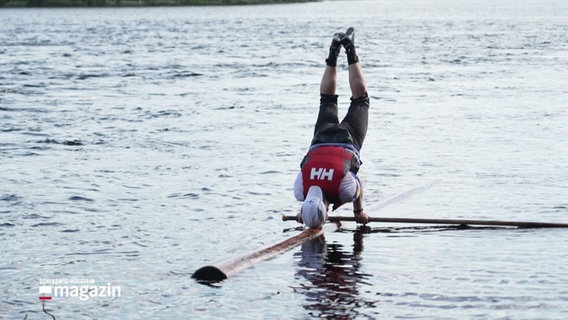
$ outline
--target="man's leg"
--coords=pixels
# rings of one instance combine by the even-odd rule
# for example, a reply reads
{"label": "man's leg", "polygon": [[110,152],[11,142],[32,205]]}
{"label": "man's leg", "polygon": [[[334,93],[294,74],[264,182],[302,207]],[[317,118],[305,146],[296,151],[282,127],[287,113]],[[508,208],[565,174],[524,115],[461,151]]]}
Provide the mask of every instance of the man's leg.
{"label": "man's leg", "polygon": [[320,95],[335,95],[336,91],[337,77],[337,73],[336,69],[337,59],[341,49],[342,45],[341,40],[345,35],[342,33],[335,33],[329,51],[329,55],[326,61],[326,67],[324,71],[320,85]]}
{"label": "man's leg", "polygon": [[325,68],[320,85],[320,94],[323,95],[335,95],[336,93],[337,77],[337,72],[336,67],[328,66],[325,67]]}
{"label": "man's leg", "polygon": [[316,143],[316,135],[319,130],[333,125],[339,123],[336,91],[337,81],[337,72],[336,68],[337,58],[340,52],[342,46],[341,39],[344,35],[343,33],[336,33],[333,38],[332,42],[329,49],[329,54],[326,60],[326,66],[320,84],[320,104],[319,111],[314,130],[314,138],[311,143]]}
{"label": "man's leg", "polygon": [[353,99],[358,99],[362,97],[366,94],[367,90],[365,81],[360,63],[356,61],[356,63],[349,65],[348,69],[349,71],[349,81]]}
{"label": "man's leg", "polygon": [[354,40],[355,36],[354,28],[349,27],[341,40],[346,52],[348,61],[349,81],[352,94],[352,99],[357,99],[362,97],[367,91],[365,82],[361,66],[359,62],[359,58],[356,52]]}
{"label": "man's leg", "polygon": [[367,90],[361,66],[359,62],[359,58],[356,53],[354,42],[354,28],[349,28],[346,32],[341,41],[347,54],[349,77],[349,81],[352,95],[351,100],[351,104],[347,113],[341,124],[348,129],[354,142],[359,149],[362,147],[366,135],[368,124],[369,99],[367,94]]}

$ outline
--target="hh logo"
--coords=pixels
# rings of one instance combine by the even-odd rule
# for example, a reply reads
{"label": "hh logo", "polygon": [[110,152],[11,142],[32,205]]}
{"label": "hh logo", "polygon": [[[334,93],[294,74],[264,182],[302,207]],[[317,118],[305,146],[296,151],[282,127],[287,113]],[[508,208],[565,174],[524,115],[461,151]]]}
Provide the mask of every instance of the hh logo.
{"label": "hh logo", "polygon": [[334,170],[335,169],[316,168],[312,168],[310,174],[310,180],[316,180],[314,179],[321,180],[325,180],[332,181]]}

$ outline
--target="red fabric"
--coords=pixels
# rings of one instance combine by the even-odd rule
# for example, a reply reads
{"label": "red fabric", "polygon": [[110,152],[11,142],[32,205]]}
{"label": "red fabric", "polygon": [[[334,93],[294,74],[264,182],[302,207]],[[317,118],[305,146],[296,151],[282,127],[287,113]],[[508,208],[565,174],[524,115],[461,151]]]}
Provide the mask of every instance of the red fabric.
{"label": "red fabric", "polygon": [[328,146],[324,146],[308,152],[301,166],[302,174],[304,198],[311,186],[319,186],[323,191],[327,199],[332,203],[338,203],[339,194],[341,181],[345,175],[350,169],[353,155],[345,149],[341,147]]}

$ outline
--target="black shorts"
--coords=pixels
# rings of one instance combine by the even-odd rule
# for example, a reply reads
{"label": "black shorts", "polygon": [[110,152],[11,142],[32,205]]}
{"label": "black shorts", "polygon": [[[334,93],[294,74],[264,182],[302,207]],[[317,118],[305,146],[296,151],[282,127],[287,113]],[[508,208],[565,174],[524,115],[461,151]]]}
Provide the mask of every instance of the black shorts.
{"label": "black shorts", "polygon": [[370,103],[367,92],[362,98],[351,99],[351,104],[345,117],[340,123],[338,117],[338,95],[321,95],[319,112],[314,131],[314,136],[311,145],[321,143],[350,143],[356,146],[359,151],[363,144],[366,135],[368,124],[368,115]]}

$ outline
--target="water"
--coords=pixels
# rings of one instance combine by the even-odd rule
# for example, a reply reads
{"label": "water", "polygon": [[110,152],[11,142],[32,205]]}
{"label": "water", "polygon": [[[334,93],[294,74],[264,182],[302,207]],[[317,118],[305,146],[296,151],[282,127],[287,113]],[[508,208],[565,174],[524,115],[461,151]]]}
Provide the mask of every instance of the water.
{"label": "water", "polygon": [[[0,317],[10,319],[45,319],[38,293],[41,279],[90,279],[122,288],[121,297],[55,298],[44,305],[57,319],[281,318],[302,320],[310,317],[413,319],[563,319],[568,309],[568,236],[564,230],[455,229],[376,224],[362,230],[347,222],[344,229],[248,269],[218,287],[203,286],[189,279],[193,271],[206,264],[274,242],[295,233],[295,223],[280,221],[280,214],[294,214],[300,205],[293,198],[292,183],[311,136],[318,100],[318,87],[331,34],[352,25],[359,29],[356,39],[371,98],[370,127],[362,154],[367,207],[407,190],[438,180],[436,187],[371,214],[385,216],[568,222],[568,160],[566,99],[568,91],[568,6],[565,1],[410,1],[342,1],[249,7],[0,10],[0,238],[3,246],[0,256]],[[339,98],[344,112],[349,97],[344,55],[340,56]],[[337,214],[350,215],[348,207]]]}

